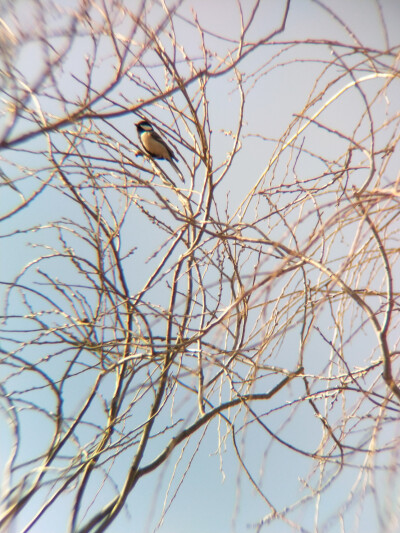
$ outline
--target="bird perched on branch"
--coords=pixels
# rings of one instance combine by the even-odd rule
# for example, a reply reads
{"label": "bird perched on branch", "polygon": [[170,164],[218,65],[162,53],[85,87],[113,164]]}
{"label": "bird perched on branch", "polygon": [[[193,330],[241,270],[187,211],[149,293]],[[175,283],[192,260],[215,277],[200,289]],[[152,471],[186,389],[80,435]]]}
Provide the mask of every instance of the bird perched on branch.
{"label": "bird perched on branch", "polygon": [[173,167],[178,174],[183,183],[184,179],[179,169],[173,160],[179,161],[172,150],[158,133],[154,130],[152,125],[147,121],[144,120],[136,123],[136,126],[141,144],[144,150],[145,154],[155,159],[167,160]]}

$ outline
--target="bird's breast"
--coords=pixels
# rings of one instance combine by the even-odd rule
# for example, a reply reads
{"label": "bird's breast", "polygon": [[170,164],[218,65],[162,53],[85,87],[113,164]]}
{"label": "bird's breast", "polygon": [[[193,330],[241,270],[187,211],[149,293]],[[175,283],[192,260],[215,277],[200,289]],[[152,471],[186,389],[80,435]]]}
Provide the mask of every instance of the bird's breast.
{"label": "bird's breast", "polygon": [[154,158],[169,159],[170,157],[168,150],[164,144],[158,141],[153,136],[150,132],[144,132],[142,135],[142,142],[143,146],[148,153]]}

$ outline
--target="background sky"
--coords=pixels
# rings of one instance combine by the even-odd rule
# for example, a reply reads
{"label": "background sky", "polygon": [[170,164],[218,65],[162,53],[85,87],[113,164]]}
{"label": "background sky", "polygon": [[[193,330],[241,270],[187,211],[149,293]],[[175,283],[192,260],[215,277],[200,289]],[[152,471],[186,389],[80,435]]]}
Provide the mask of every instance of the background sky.
{"label": "background sky", "polygon": [[[319,174],[325,167],[315,154],[343,166],[349,136],[368,137],[368,121],[359,121],[366,106],[357,90],[347,90],[320,115],[326,130],[310,124],[301,137],[303,151],[292,172],[293,152],[285,154],[269,169],[280,140],[294,133],[288,128],[296,115],[302,114],[309,97],[327,87],[321,99],[304,114],[308,117],[351,81],[350,75],[331,84],[341,73],[340,67],[326,68],[341,46],[327,46],[326,41],[362,44],[374,51],[399,46],[400,5],[397,1],[337,0],[324,4],[315,1],[299,0],[291,4],[285,31],[242,61],[239,65],[246,97],[240,151],[216,192],[216,207],[230,219],[250,223],[270,208],[262,195],[253,196],[246,211],[243,200],[257,182],[261,191]],[[243,474],[224,421],[215,419],[193,439],[174,451],[164,466],[142,479],[129,498],[125,509],[110,527],[110,532],[219,533],[255,531],[270,508]],[[40,270],[78,285],[79,279],[60,260],[43,260],[56,246],[55,221],[86,223],[79,208],[71,201],[59,181],[53,180],[33,203],[2,223],[1,281],[11,282],[29,262],[39,262],[18,278],[25,287],[40,288]],[[395,476],[388,485],[389,453],[374,472],[370,490],[362,492],[358,479],[360,458],[350,459],[350,466],[323,492],[317,512],[314,503],[300,505],[289,517],[293,522],[273,521],[259,531],[278,532],[294,531],[294,521],[303,526],[302,531],[364,531],[400,531],[399,525],[388,523],[377,512],[388,500],[396,506],[399,483]],[[279,510],[308,493],[307,485],[319,471],[309,458],[266,437],[242,411],[235,416],[239,428],[237,445],[252,474]],[[206,44],[215,54],[208,59],[213,66],[231,45],[219,35],[236,41],[241,33],[238,3],[226,0],[180,1],[173,18],[178,44],[201,66],[200,36],[192,20],[195,11],[200,26],[207,29]],[[43,412],[32,408],[30,402],[54,409],[39,376],[3,364],[0,371],[7,382],[2,394],[19,396],[20,431],[18,461],[25,463],[15,475],[30,471],[30,460],[44,450],[52,429]],[[268,426],[301,450],[314,451],[320,440],[320,423],[306,404],[288,406],[305,392],[296,382],[268,402],[268,414],[259,406]],[[237,80],[232,72],[209,81],[207,91],[211,129],[211,152],[215,169],[223,164],[235,141],[229,132],[237,129],[240,98]],[[129,209],[120,241],[121,251],[135,250],[126,263],[131,293],[139,291],[158,259],[151,257],[166,239],[137,208]],[[40,136],[1,156],[1,168],[25,197],[38,188],[38,181],[50,178],[51,168],[41,152],[46,141]],[[59,73],[58,86],[69,101],[66,110],[72,110],[83,93],[81,80],[85,77],[87,56],[94,53],[90,39],[77,39]],[[3,284],[4,315],[12,316],[4,325],[1,343],[2,354],[15,349],[14,331],[35,326],[26,319],[23,290],[8,292]],[[373,109],[377,143],[384,147],[399,131],[379,127],[400,108],[398,84],[375,101]],[[134,117],[128,114],[95,124],[127,153],[137,145]],[[279,25],[282,14],[282,1],[263,0],[246,39],[255,42]],[[73,494],[66,493],[51,507],[47,515],[29,530],[35,533],[66,532]],[[29,86],[35,84],[42,69],[44,43],[33,40],[21,50],[16,65]],[[74,419],[96,375],[86,371],[66,384],[63,393],[66,415]],[[105,36],[98,49],[92,82],[99,90],[107,84],[114,73],[113,45]],[[280,340],[279,358],[270,363],[294,369],[299,353],[299,324],[294,324]],[[165,413],[155,427],[161,432],[175,415],[188,422],[196,417],[197,405],[192,403],[192,394],[181,389],[175,398],[174,415]],[[1,14],[9,25],[28,29],[38,10],[34,2],[21,0]],[[96,178],[116,213],[124,211],[117,167]],[[110,99],[127,108],[147,95],[128,75],[110,94]],[[28,359],[46,361],[46,372],[56,375],[67,362],[71,354],[43,353],[41,345],[19,350]],[[363,331],[346,354],[351,364],[362,366],[377,342],[371,331]],[[307,371],[317,373],[326,366],[327,345],[315,334],[306,349]],[[76,2],[47,2],[46,21],[54,34],[65,25],[65,14]],[[86,502],[93,498],[93,507],[102,507],[114,493],[112,483],[104,483],[103,471],[94,478]],[[0,466],[5,470],[12,443],[5,399],[1,415]],[[304,208],[296,235],[300,242],[308,242],[317,216],[312,200]],[[20,531],[52,491],[51,480],[47,490],[39,491],[10,531]],[[104,418],[104,404],[114,391],[113,375],[105,379],[90,416]],[[181,123],[174,124],[167,109],[158,103],[144,110],[177,129],[190,144],[191,140]],[[66,309],[67,316],[52,316],[52,303],[30,295],[30,303],[47,309],[45,318],[59,327],[77,310]],[[353,236],[344,231],[336,242],[331,267],[339,265],[350,248]],[[264,226],[270,238],[289,245],[292,237],[273,217]],[[37,95],[46,112],[60,117],[65,110],[51,91]],[[22,196],[7,186],[0,187],[2,215],[19,204]],[[113,478],[121,484],[131,455],[129,451],[111,462]],[[145,463],[152,461],[169,439],[166,434],[146,449]],[[156,288],[147,295],[161,309],[168,306],[169,293]],[[147,5],[147,23],[157,25],[163,11],[156,1]],[[354,429],[354,445],[368,445],[369,428],[362,425]],[[371,79],[362,84],[366,95],[372,99],[385,80]],[[180,167],[188,175],[192,153],[176,143],[180,156]],[[86,443],[96,433],[89,423],[77,431],[77,442]],[[386,168],[388,185],[398,178],[398,153]],[[328,219],[337,209],[328,195],[318,212]],[[321,308],[318,325],[328,331],[333,322],[328,309]],[[400,427],[396,424],[382,432],[382,441],[395,442]],[[258,289],[253,297],[261,300],[283,291],[283,283],[276,283],[270,295]],[[255,259],[250,255],[242,273],[250,284]],[[361,186],[369,172],[361,168],[349,185]],[[30,131],[34,125],[25,120],[19,122],[12,135]],[[202,168],[195,175],[194,189],[200,191],[205,176]],[[133,417],[146,416],[151,398],[147,398]],[[89,150],[90,158],[105,154],[94,140]],[[70,235],[76,251],[86,253],[84,243]],[[116,107],[102,100],[95,110],[100,113]],[[10,117],[5,105],[0,124],[3,133]],[[75,183],[82,181],[77,168],[71,168],[70,179]],[[162,71],[154,68],[154,78],[163,87]],[[357,64],[360,56],[348,54],[347,65]],[[209,338],[217,344],[223,334],[217,329]],[[142,3],[125,1],[126,7],[134,11]],[[346,510],[346,501],[354,488],[354,503]],[[292,224],[301,215],[294,210],[287,220]],[[181,74],[189,71],[182,58],[178,63]],[[361,155],[354,155],[354,163],[367,166]],[[245,19],[252,4],[241,2]],[[185,103],[178,93],[174,98],[177,108]],[[147,76],[138,65],[132,76]],[[117,31],[122,35],[129,24],[122,22]],[[372,74],[367,65],[357,78]],[[340,420],[341,408],[332,405],[332,410]],[[61,151],[62,135],[54,141]],[[397,347],[398,336],[394,330],[392,340]],[[345,519],[338,519],[338,508],[342,509]],[[63,453],[75,453],[72,444]],[[2,42],[3,61],[8,49]],[[172,46],[166,33],[165,47]],[[87,187],[88,199],[96,198]],[[169,510],[161,521],[162,509]],[[230,393],[227,384],[221,393]],[[131,384],[133,394],[139,385]],[[261,267],[268,271],[268,260]],[[7,94],[6,80],[2,92]]]}

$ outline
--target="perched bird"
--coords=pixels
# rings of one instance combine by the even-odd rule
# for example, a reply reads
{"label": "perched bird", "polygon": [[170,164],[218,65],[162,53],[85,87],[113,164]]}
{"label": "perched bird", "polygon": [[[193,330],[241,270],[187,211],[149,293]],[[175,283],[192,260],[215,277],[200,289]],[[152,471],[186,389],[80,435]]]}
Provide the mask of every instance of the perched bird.
{"label": "perched bird", "polygon": [[163,139],[153,128],[151,124],[147,121],[144,120],[136,123],[136,126],[141,144],[146,154],[155,159],[167,160],[171,164],[178,174],[183,183],[184,179],[179,169],[173,160],[179,161],[172,150]]}

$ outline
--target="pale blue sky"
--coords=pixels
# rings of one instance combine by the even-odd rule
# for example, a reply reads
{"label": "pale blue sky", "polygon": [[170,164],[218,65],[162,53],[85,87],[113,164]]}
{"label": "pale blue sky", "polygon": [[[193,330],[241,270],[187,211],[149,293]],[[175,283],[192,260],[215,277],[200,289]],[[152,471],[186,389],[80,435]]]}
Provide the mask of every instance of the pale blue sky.
{"label": "pale blue sky", "polygon": [[[269,513],[269,508],[244,475],[232,447],[231,439],[222,420],[213,420],[205,432],[187,444],[180,462],[181,448],[176,449],[165,465],[140,481],[128,500],[126,508],[109,528],[110,533],[242,533],[256,530],[252,527]],[[245,80],[246,101],[242,134],[243,147],[216,193],[218,209],[233,214],[266,168],[281,137],[296,114],[301,113],[316,80],[333,55],[327,45],[298,45],[273,58],[287,41],[327,39],[352,43],[344,29],[313,1],[296,0],[292,2],[285,32],[275,38],[276,45],[263,46],[245,59],[239,68]],[[252,422],[237,435],[237,443],[255,477],[276,506],[281,509],[304,494],[300,480],[308,480],[312,463],[308,458],[270,441]],[[3,224],[1,236],[20,230],[11,247],[5,238],[6,253],[2,253],[1,280],[10,281],[26,263],[52,252],[27,243],[37,243],[35,234],[23,230],[36,224],[50,227],[40,232],[41,241],[51,247],[56,242],[51,223],[58,219],[80,217],[80,211],[60,193],[60,182],[53,179],[52,188],[46,189],[34,204]],[[293,408],[285,403],[304,395],[304,387],[296,381],[261,408],[262,421],[275,431],[291,419],[279,435],[301,448],[312,452],[320,441],[320,424],[307,404]],[[183,1],[174,19],[180,43],[189,54],[201,56],[197,31],[183,20],[196,10],[200,24],[212,32],[237,39],[240,31],[237,3],[226,0]],[[211,150],[215,166],[222,162],[232,147],[232,139],[223,132],[236,129],[239,100],[236,80],[230,74],[210,81],[208,91],[210,118],[213,131]],[[139,211],[131,209],[121,239],[122,250],[138,247],[127,264],[131,265],[130,287],[133,293],[141,288],[156,260],[144,263],[163,240],[163,234],[156,232]],[[379,18],[378,3],[373,0],[334,0],[328,4],[366,47],[385,49],[386,45]],[[340,532],[342,526],[336,516],[336,509],[345,502],[359,471],[350,467],[321,498],[319,523],[325,524],[322,529],[315,528],[314,505],[301,507],[289,516],[304,526],[304,532]],[[320,117],[324,124],[352,136],[364,104],[356,90],[351,90],[333,103]],[[20,460],[34,457],[48,440],[45,417],[34,414],[28,407],[22,416]],[[83,89],[71,77],[84,73],[85,55],[91,51],[90,41],[81,38],[60,74],[64,95],[74,102]],[[304,133],[304,148],[335,160],[345,155],[348,142],[311,125]],[[374,533],[380,530],[369,496],[349,510],[343,530],[352,532],[359,519],[359,532]],[[63,495],[47,516],[31,529],[31,533],[61,533],[66,530],[71,495]],[[277,26],[282,4],[280,0],[263,1],[247,39],[255,40]],[[89,373],[76,378],[64,391],[66,413],[73,418],[85,397],[94,377]],[[381,3],[390,46],[399,45],[400,3],[391,0]],[[295,368],[298,356],[299,330],[287,331],[280,353],[281,359],[271,363]],[[161,525],[156,529],[161,515],[164,495],[175,467],[181,477],[190,462],[190,468]],[[325,343],[315,334],[307,348],[306,357],[309,372],[318,372],[324,365]],[[30,153],[12,153],[14,162],[35,169],[47,164],[35,151],[43,148],[43,139],[29,142]],[[39,49],[33,45],[25,50],[17,66],[28,80],[34,80],[40,66],[35,59]],[[99,55],[108,58],[93,73],[94,84],[101,88],[107,83],[112,72],[111,45],[106,41]],[[145,94],[127,79],[111,93],[120,103],[133,104]],[[180,391],[176,398],[178,407],[175,415],[187,420],[195,418],[197,406],[191,393]],[[391,99],[377,101],[375,113],[382,121],[400,105],[398,86],[397,91],[389,89]],[[281,179],[289,183],[293,176],[285,174],[287,160],[283,156],[279,164],[268,173],[261,188],[280,184]],[[361,365],[370,353],[373,335],[368,333],[348,357]],[[301,158],[296,168],[297,178],[318,173],[319,162],[312,156]],[[127,115],[113,120],[121,132],[137,144],[134,117]],[[0,465],[4,467],[10,443],[4,417],[0,414],[1,433],[0,448]],[[113,478],[121,484],[133,451],[127,451],[113,466]],[[16,533],[47,497],[44,489],[18,519]],[[306,241],[315,221],[315,215],[309,203],[298,236]],[[112,187],[114,177],[111,172],[98,181],[110,190],[108,197],[117,209],[124,204]],[[18,390],[34,385],[31,374],[18,373],[10,382]],[[269,209],[263,197],[257,197],[243,221],[251,222],[254,213]],[[259,531],[271,533],[290,533],[294,528],[281,522],[273,522]],[[68,359],[69,353],[51,359],[45,368],[56,373]],[[351,80],[348,76],[330,88],[312,112]],[[225,54],[227,44],[208,34],[207,43],[218,54]],[[100,127],[128,150],[133,148],[108,125],[101,122]],[[15,192],[1,187],[6,207],[20,201]],[[148,448],[146,460],[152,461],[169,435]],[[31,176],[18,182],[18,186],[26,195],[37,183]],[[113,492],[108,484],[95,501],[96,508],[107,502]],[[114,383],[111,375],[103,384],[101,395],[106,399],[112,395]],[[374,95],[382,80],[371,80],[362,85],[367,95]],[[270,238],[289,242],[280,225],[270,229]],[[170,293],[159,293],[158,289],[149,293],[159,305],[166,305]],[[321,88],[342,71],[338,68],[329,70],[320,81]],[[331,327],[329,311],[320,311],[319,326]],[[90,416],[103,418],[102,401],[99,397]],[[77,436],[84,442],[92,436],[92,427],[79,429]],[[59,113],[59,105],[43,97],[47,112]],[[31,7],[30,2],[21,0],[18,13],[25,18]],[[99,475],[92,483],[90,495],[94,496],[104,479]],[[4,169],[10,177],[20,176],[20,170],[4,163]],[[79,283],[72,271],[58,273],[73,283]],[[161,431],[170,420],[167,411],[156,427]],[[345,234],[336,251],[348,253]],[[168,114],[153,106],[148,112],[166,118]],[[33,271],[22,278],[27,285],[37,278]],[[39,402],[47,392],[38,390],[31,398]],[[204,172],[200,170],[196,176],[196,187],[200,189]],[[322,213],[328,218],[336,209],[328,204]],[[236,419],[237,427],[248,422],[242,412]],[[181,479],[179,475],[171,484],[170,499]],[[383,146],[388,142],[384,132],[376,137]],[[32,357],[40,357],[40,346],[30,351]],[[17,313],[19,297],[15,296],[12,309]],[[384,492],[381,479],[377,476],[377,490]],[[190,162],[190,152],[180,148],[184,157]],[[65,317],[55,316],[55,323],[62,324]],[[92,155],[102,153],[94,144]],[[357,187],[365,177],[360,170]],[[5,351],[13,344],[2,341]],[[274,289],[277,293],[283,288],[278,282]],[[218,338],[218,332],[209,337],[215,342]],[[250,262],[247,266],[250,275],[254,264]],[[50,270],[57,276],[57,263]],[[131,8],[140,3],[126,1]],[[59,20],[52,12],[48,20]],[[103,101],[97,110],[106,110]],[[264,298],[262,288],[256,296]],[[64,453],[74,453],[67,446]],[[48,177],[45,169],[40,178]],[[386,173],[395,169],[393,163]],[[348,56],[349,64],[356,59]],[[222,450],[217,449],[220,438]]]}

